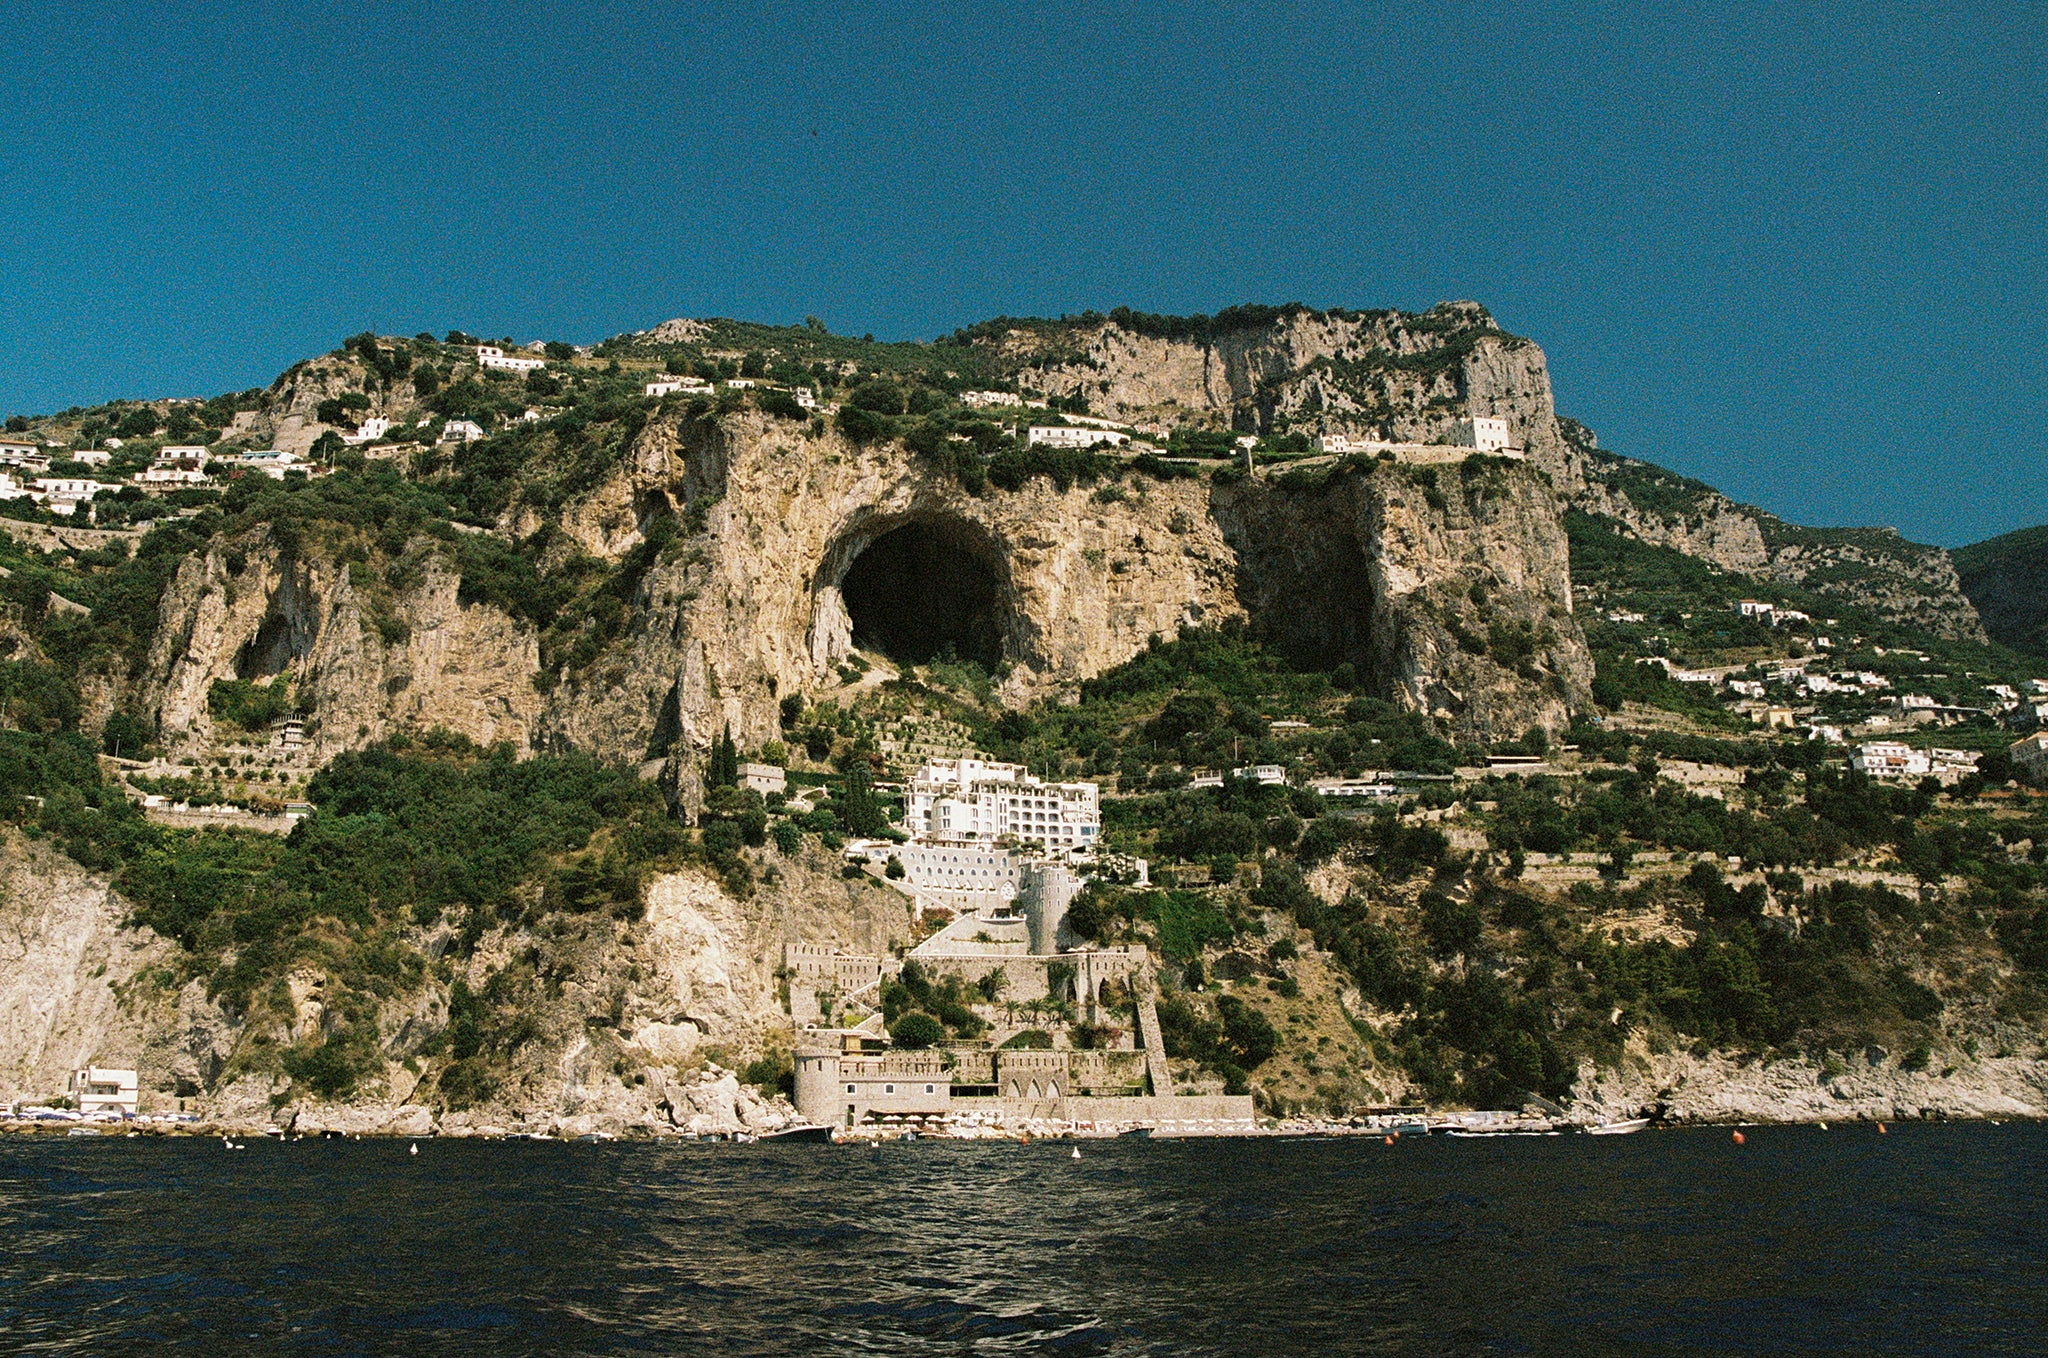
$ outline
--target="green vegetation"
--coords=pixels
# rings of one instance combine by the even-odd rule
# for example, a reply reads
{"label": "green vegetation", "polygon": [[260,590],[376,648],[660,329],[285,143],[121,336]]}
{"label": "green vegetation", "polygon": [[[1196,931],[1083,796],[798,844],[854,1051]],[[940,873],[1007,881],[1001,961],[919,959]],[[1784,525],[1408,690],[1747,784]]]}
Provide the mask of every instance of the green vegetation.
{"label": "green vegetation", "polygon": [[249,680],[217,680],[211,685],[208,695],[208,712],[217,720],[229,723],[251,733],[266,732],[272,722],[292,713],[291,684],[287,676],[277,675],[267,684]]}
{"label": "green vegetation", "polygon": [[[320,811],[286,838],[222,830],[182,831],[151,825],[102,777],[85,742],[75,735],[0,731],[0,812],[51,838],[82,865],[111,874],[143,923],[186,948],[185,973],[204,979],[209,994],[240,1014],[287,1005],[280,979],[299,962],[316,962],[334,979],[325,1002],[347,1020],[343,1031],[315,1047],[280,1054],[284,1068],[325,1094],[344,1092],[373,1067],[375,1003],[408,990],[431,965],[406,930],[447,920],[458,930],[451,959],[467,955],[494,922],[638,916],[644,876],[700,854],[649,784],[580,756],[515,758],[508,749],[480,750],[458,737],[436,735],[339,756],[314,778],[307,795]],[[516,1038],[522,980],[501,987],[505,1030]]]}
{"label": "green vegetation", "polygon": [[882,1011],[892,1037],[904,1045],[919,1047],[933,1046],[952,1036],[969,1040],[980,1035],[987,1027],[968,1006],[986,998],[953,976],[934,984],[915,960],[906,960],[897,979],[884,981],[881,990]]}
{"label": "green vegetation", "polygon": [[2035,657],[2048,657],[2048,527],[2035,527],[2016,531],[1951,552],[1963,591],[1979,611],[1988,634],[1996,641]]}

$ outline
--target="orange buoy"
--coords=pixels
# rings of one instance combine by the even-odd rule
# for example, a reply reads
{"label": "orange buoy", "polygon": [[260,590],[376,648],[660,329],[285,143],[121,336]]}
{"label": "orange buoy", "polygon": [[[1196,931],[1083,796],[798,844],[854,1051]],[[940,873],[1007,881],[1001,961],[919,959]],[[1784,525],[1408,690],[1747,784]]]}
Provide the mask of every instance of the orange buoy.
{"label": "orange buoy", "polygon": [[1737,1130],[1732,1133],[1732,1139],[1733,1143],[1739,1146],[1747,1143],[1743,1131]]}
{"label": "orange buoy", "polygon": [[1888,1130],[1886,1126],[1883,1122],[1877,1122],[1876,1127],[1878,1134],[1887,1134]]}
{"label": "orange buoy", "polygon": [[1390,1134],[1384,1137],[1385,1144],[1390,1145],[1395,1145],[1396,1137]]}

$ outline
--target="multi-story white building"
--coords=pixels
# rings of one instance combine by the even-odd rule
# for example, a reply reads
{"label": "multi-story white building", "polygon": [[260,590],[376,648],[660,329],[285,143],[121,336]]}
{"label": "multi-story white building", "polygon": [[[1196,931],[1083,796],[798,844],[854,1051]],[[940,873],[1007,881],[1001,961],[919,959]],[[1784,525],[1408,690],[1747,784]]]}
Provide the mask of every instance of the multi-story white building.
{"label": "multi-story white building", "polygon": [[548,365],[544,358],[523,357],[508,355],[498,346],[478,345],[477,350],[477,360],[480,368],[520,372],[528,372],[543,369]]}
{"label": "multi-story white building", "polygon": [[248,469],[259,471],[274,480],[282,480],[287,470],[298,465],[300,460],[296,454],[280,450],[271,449],[245,452],[231,460]]}
{"label": "multi-story white building", "polygon": [[983,916],[1003,910],[1016,898],[1019,887],[1019,862],[1008,850],[992,846],[955,842],[927,842],[914,840],[889,851],[906,871],[900,885],[913,893],[924,905],[941,905],[961,913]]}
{"label": "multi-story white building", "polygon": [[356,445],[369,443],[385,436],[393,426],[393,422],[386,417],[371,417],[362,421],[354,435],[342,435],[344,444]]}
{"label": "multi-story white building", "polygon": [[2032,775],[2039,776],[2048,765],[2048,732],[2038,732],[2010,745],[2008,755],[2013,764]]}
{"label": "multi-story white building", "polygon": [[482,427],[473,421],[462,419],[448,421],[443,427],[440,438],[440,442],[457,442],[466,443],[481,440],[485,436]]}
{"label": "multi-story white building", "polygon": [[1451,431],[1450,439],[1453,444],[1472,448],[1481,454],[1509,449],[1512,445],[1507,419],[1475,416],[1458,422]]}
{"label": "multi-story white building", "polygon": [[960,401],[967,406],[984,408],[995,407],[1013,407],[1023,405],[1022,398],[1015,393],[999,391],[981,390],[960,392]]}
{"label": "multi-story white building", "polygon": [[157,465],[135,473],[132,479],[135,485],[147,491],[160,491],[196,487],[204,487],[212,484],[210,477],[204,472],[196,469]]}
{"label": "multi-story white building", "polygon": [[77,501],[89,501],[99,492],[110,488],[99,482],[87,478],[40,477],[31,482],[32,491],[46,499],[62,498]]}
{"label": "multi-story white building", "polygon": [[786,770],[776,764],[743,763],[738,766],[739,786],[765,795],[787,792]]}
{"label": "multi-story white building", "polygon": [[74,1071],[71,1078],[71,1092],[81,1113],[89,1115],[136,1115],[139,1103],[139,1080],[137,1070],[88,1067]]}
{"label": "multi-story white building", "polygon": [[1927,752],[1915,749],[1899,742],[1880,741],[1866,743],[1857,747],[1850,757],[1850,763],[1853,768],[1875,778],[1922,778],[1932,772],[1932,762]]}
{"label": "multi-story white building", "polygon": [[974,759],[932,760],[913,775],[905,790],[905,826],[913,836],[928,841],[1037,843],[1052,851],[1092,850],[1100,833],[1099,788],[1093,783],[1045,783],[1022,766]]}
{"label": "multi-story white building", "polygon": [[1106,443],[1117,446],[1127,445],[1130,437],[1116,430],[1069,426],[1030,426],[1027,435],[1027,444],[1074,448],[1084,448]]}

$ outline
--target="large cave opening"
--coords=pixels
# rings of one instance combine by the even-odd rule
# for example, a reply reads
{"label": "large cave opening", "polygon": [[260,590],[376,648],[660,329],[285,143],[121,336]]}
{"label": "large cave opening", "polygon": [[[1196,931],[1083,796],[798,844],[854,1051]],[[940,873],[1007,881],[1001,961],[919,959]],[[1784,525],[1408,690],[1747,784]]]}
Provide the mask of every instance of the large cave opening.
{"label": "large cave opening", "polygon": [[924,664],[943,659],[971,660],[994,672],[1004,659],[1007,608],[1001,566],[993,545],[962,523],[917,520],[890,531],[871,542],[848,567],[840,586],[855,646],[878,651],[899,664]]}

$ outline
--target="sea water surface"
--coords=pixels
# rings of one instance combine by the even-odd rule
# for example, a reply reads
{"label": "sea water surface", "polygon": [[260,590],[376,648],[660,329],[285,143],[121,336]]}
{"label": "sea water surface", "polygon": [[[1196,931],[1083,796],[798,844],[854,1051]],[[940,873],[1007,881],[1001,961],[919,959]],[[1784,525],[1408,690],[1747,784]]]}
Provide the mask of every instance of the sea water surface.
{"label": "sea water surface", "polygon": [[10,1137],[0,1142],[0,1352],[275,1354],[1429,1354],[1504,1353],[2033,1354],[2048,1349],[2048,1127],[2011,1124],[1749,1129],[1742,1147],[1723,1128],[1594,1138],[1117,1141],[1023,1145],[932,1142],[859,1147],[435,1142],[250,1141],[243,1152],[202,1140]]}

